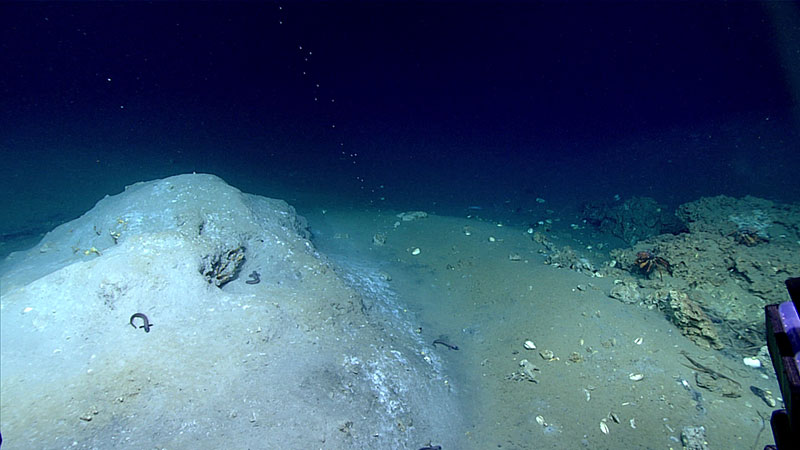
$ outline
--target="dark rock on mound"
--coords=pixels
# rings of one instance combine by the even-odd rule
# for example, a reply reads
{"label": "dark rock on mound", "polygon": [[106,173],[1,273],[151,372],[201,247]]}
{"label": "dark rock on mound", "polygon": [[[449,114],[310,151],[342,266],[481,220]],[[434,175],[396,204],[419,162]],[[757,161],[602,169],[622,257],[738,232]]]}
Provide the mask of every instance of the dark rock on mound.
{"label": "dark rock on mound", "polygon": [[633,245],[639,241],[650,237],[662,234],[678,234],[689,231],[686,224],[676,216],[675,212],[658,203],[654,199],[647,197],[633,197],[621,203],[588,203],[584,204],[581,216],[588,223],[596,227],[601,231],[618,237],[630,245]]}

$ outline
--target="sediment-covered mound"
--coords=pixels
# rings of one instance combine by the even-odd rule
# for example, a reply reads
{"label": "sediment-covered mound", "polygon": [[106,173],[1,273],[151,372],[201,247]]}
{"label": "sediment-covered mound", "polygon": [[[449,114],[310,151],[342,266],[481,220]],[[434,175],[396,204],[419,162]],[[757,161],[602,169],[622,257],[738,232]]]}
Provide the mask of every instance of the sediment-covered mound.
{"label": "sediment-covered mound", "polygon": [[[417,448],[428,441],[453,442],[448,423],[458,420],[444,383],[439,379],[437,361],[421,357],[414,337],[387,328],[388,319],[372,320],[363,307],[364,300],[383,302],[376,276],[347,274],[369,288],[369,292],[357,290],[309,241],[304,220],[285,202],[242,193],[215,176],[191,174],[132,185],[119,195],[104,198],[88,213],[49,232],[33,250],[12,254],[2,265],[0,414],[5,448],[110,447],[122,445],[144,448]],[[143,314],[152,325],[145,330]]]}

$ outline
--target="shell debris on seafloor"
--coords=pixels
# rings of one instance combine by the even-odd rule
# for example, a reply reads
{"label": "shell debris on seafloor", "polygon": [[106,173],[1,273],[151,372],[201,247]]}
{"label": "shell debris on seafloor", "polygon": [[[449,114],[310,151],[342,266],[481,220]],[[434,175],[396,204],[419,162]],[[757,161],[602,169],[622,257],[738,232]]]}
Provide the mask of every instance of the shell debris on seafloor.
{"label": "shell debris on seafloor", "polygon": [[523,345],[524,348],[528,350],[532,350],[536,349],[536,346],[534,342],[530,340],[526,340]]}
{"label": "shell debris on seafloor", "polygon": [[759,368],[762,366],[761,362],[758,358],[754,357],[746,357],[742,359],[744,364],[745,365],[752,368]]}
{"label": "shell debris on seafloor", "polygon": [[635,381],[641,381],[644,377],[644,375],[640,373],[630,373],[628,377],[629,377],[630,380]]}

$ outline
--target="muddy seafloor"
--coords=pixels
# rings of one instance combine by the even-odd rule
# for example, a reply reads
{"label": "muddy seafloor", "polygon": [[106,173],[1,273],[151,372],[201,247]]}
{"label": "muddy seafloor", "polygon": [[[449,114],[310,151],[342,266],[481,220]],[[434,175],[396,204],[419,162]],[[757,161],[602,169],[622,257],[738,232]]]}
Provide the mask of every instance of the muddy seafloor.
{"label": "muddy seafloor", "polygon": [[[787,300],[782,280],[799,271],[794,258],[800,235],[797,208],[753,198],[713,197],[685,204],[677,212],[686,229],[667,233],[646,209],[636,210],[645,220],[626,222],[615,205],[603,210],[617,221],[604,228],[585,217],[554,213],[544,205],[534,218],[489,219],[489,212],[470,208],[460,216],[328,207],[304,209],[311,233],[309,246],[301,235],[287,255],[273,254],[251,235],[230,234],[224,239],[247,240],[247,262],[240,276],[217,291],[180,272],[181,286],[160,279],[191,265],[198,253],[171,254],[169,271],[162,272],[147,263],[139,278],[101,273],[81,283],[69,280],[59,295],[98,301],[80,305],[92,322],[71,322],[69,311],[25,325],[31,317],[19,295],[2,313],[23,334],[3,335],[3,364],[28,360],[40,374],[25,377],[20,370],[3,372],[4,447],[14,448],[13,439],[46,448],[119,443],[168,443],[177,449],[203,442],[227,443],[245,431],[248,443],[280,442],[336,449],[356,444],[416,448],[428,444],[452,448],[670,448],[687,443],[714,448],[762,447],[772,441],[767,417],[782,402],[763,344],[763,304]],[[66,260],[80,260],[72,271],[79,277],[94,265],[121,271],[127,264],[113,239],[129,220],[109,211],[99,232],[87,222],[85,242],[77,235],[80,253],[41,241],[39,252],[62,252]],[[130,307],[158,317],[153,333],[143,334],[126,323]],[[642,250],[669,261],[644,271],[635,261]],[[70,388],[51,391],[59,372],[71,374]],[[261,270],[264,282],[255,287],[244,282],[250,270]],[[52,320],[78,326],[61,337]],[[110,339],[125,350],[114,355],[101,344]],[[764,367],[753,368],[743,365],[742,357],[757,357]],[[33,308],[59,310],[55,296]],[[87,344],[57,343],[77,333]],[[175,297],[152,302],[152,293],[164,291]],[[742,231],[753,231],[757,239],[742,238]],[[193,301],[197,309],[187,315],[185,306]],[[75,356],[67,366],[60,363],[68,354]],[[50,330],[36,338],[35,328]],[[163,236],[151,242],[170,243]],[[68,281],[69,271],[56,276]]]}
{"label": "muddy seafloor", "polygon": [[[528,228],[484,220],[471,213],[462,218],[433,216],[404,221],[393,212],[329,211],[309,215],[316,244],[336,261],[357,261],[380,267],[398,297],[419,319],[418,332],[430,342],[441,337],[460,348],[456,351],[437,346],[448,380],[469,424],[463,433],[474,448],[668,448],[681,445],[681,439],[702,440],[703,431],[709,448],[761,447],[772,442],[768,419],[772,410],[771,399],[780,407],[780,396],[763,339],[763,304],[788,300],[782,281],[795,269],[789,252],[797,245],[797,217],[787,205],[776,205],[770,239],[748,247],[731,233],[739,228],[731,219],[771,211],[763,200],[719,197],[687,204],[683,211],[697,211],[685,233],[655,235],[626,247],[620,240],[577,219],[548,227]],[[672,273],[644,272],[634,262],[637,252],[646,249],[670,261]],[[746,367],[741,360],[745,356],[759,358],[763,368]],[[748,282],[726,263],[746,268]],[[742,211],[739,216],[720,207],[720,201]],[[697,230],[716,220],[715,232]],[[522,343],[531,339],[538,348],[526,351]],[[766,390],[770,399],[755,395]]]}

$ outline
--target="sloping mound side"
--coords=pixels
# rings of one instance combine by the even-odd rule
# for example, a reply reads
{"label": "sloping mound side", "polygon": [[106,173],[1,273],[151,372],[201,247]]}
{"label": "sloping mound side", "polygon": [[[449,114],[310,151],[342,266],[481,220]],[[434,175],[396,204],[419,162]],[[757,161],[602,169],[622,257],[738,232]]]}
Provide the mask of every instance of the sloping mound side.
{"label": "sloping mound side", "polygon": [[[332,265],[309,242],[304,220],[285,202],[242,193],[215,176],[192,174],[132,185],[119,195],[105,198],[82,217],[53,229],[34,249],[12,255],[3,263],[0,326],[0,420],[5,448],[110,447],[123,444],[139,448],[300,448],[417,448],[429,439],[454,440],[446,434],[447,411],[454,410],[435,370],[414,349],[412,340],[378,326],[363,313],[362,294],[343,282]],[[146,333],[141,317],[130,319],[135,313],[145,314],[152,325]]]}

